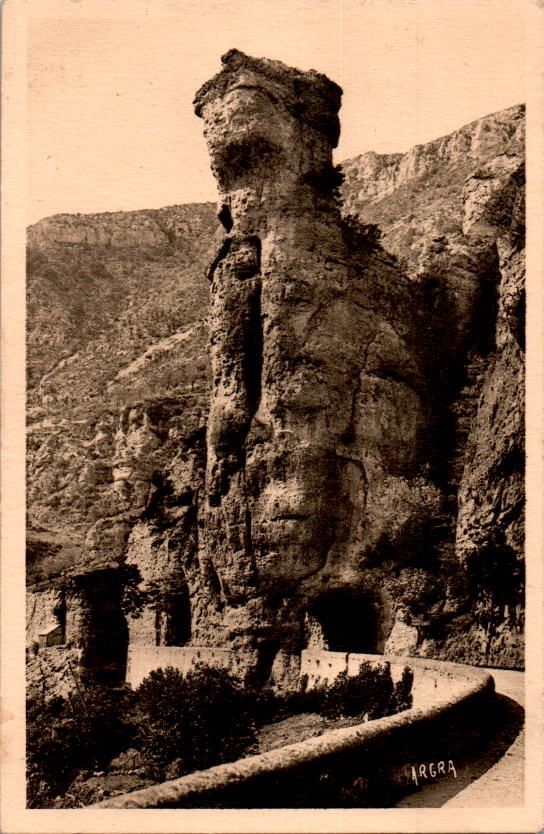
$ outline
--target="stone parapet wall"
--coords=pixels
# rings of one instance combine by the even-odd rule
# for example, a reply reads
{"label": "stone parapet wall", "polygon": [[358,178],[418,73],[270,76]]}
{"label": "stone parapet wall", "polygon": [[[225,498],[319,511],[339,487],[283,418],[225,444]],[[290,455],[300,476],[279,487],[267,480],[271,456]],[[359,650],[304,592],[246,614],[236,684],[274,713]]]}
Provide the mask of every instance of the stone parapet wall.
{"label": "stone parapet wall", "polygon": [[362,663],[370,663],[375,666],[389,663],[392,678],[395,683],[400,680],[404,669],[408,666],[413,673],[412,697],[414,707],[419,707],[431,703],[444,694],[464,688],[466,681],[459,671],[462,667],[454,663],[399,656],[305,650],[301,654],[301,676],[306,675],[308,679],[308,687],[312,688],[322,683],[332,683],[344,670],[350,675],[356,675]]}
{"label": "stone parapet wall", "polygon": [[[494,680],[488,673],[476,668],[445,662],[396,657],[391,659],[393,675],[408,665],[414,673],[414,679],[430,680],[429,691],[435,690],[434,698],[403,712],[351,727],[329,731],[320,736],[257,755],[248,757],[98,803],[95,808],[183,808],[362,807],[386,807],[392,796],[407,790],[410,767],[419,761],[448,763],[479,743],[480,736],[486,732],[486,721],[493,722],[494,698]],[[308,652],[303,659],[303,669],[312,670],[330,662],[330,674],[349,659],[340,653]],[[374,655],[352,655],[351,669],[355,670],[356,661],[366,659],[381,665],[388,658]]]}
{"label": "stone parapet wall", "polygon": [[142,645],[130,645],[128,651],[126,674],[126,681],[134,690],[151,671],[161,668],[173,667],[185,674],[199,664],[223,668],[228,668],[231,664],[233,653],[228,650],[215,648],[203,647],[152,646]]}
{"label": "stone parapet wall", "polygon": [[[424,659],[372,654],[306,650],[301,653],[300,676],[307,676],[307,688],[313,688],[321,684],[330,684],[345,670],[350,675],[356,675],[362,663],[377,665],[389,663],[393,682],[399,681],[407,665],[414,672],[412,694],[414,708],[431,703],[444,693],[464,688],[465,680],[459,673],[459,664]],[[205,647],[154,646],[134,644],[128,648],[126,680],[134,690],[151,671],[161,668],[173,667],[185,674],[199,664],[228,669],[231,673],[242,676],[246,665],[244,653],[226,649]]]}
{"label": "stone parapet wall", "polygon": [[347,670],[350,656],[349,653],[339,652],[330,652],[322,650],[306,650],[301,653],[301,667],[300,672],[301,676],[306,675],[308,680],[307,687],[312,688],[321,683],[330,683],[336,679],[338,675]]}

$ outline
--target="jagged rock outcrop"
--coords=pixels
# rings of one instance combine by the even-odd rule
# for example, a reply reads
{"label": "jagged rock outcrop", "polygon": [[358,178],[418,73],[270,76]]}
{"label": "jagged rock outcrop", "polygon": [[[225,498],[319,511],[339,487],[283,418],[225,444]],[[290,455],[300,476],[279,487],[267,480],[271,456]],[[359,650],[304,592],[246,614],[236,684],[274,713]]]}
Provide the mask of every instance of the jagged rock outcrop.
{"label": "jagged rock outcrop", "polygon": [[[133,409],[154,413],[170,395],[183,411],[182,429],[174,416],[171,429],[174,440],[206,420],[208,366],[205,319],[208,290],[203,272],[216,229],[211,205],[175,206],[163,210],[95,215],[60,215],[41,221],[28,229],[28,497],[29,525],[33,542],[54,542],[47,559],[52,562],[56,546],[79,546],[80,558],[70,552],[69,567],[86,567],[90,550],[83,544],[94,523],[125,510],[133,514],[138,507],[131,505],[134,483],[127,487],[126,501],[121,500],[119,425]],[[39,579],[51,573],[41,556],[33,561]],[[142,470],[158,468],[155,454],[147,464],[142,453],[139,465]],[[161,447],[169,431],[167,418],[161,425]],[[114,470],[119,484],[120,491],[113,490]],[[41,554],[44,548],[37,544],[33,551]]]}
{"label": "jagged rock outcrop", "polygon": [[[50,695],[63,694],[76,687],[81,677],[107,683],[116,683],[124,679],[128,638],[127,624],[125,615],[129,607],[130,596],[137,588],[130,569],[114,566],[79,573],[40,587],[32,586],[27,594],[27,679],[30,690]],[[47,639],[51,629],[55,629],[54,640]]]}
{"label": "jagged rock outcrop", "polygon": [[[523,666],[524,449],[524,159],[525,107],[517,106],[474,122],[456,133],[393,158],[366,155],[343,165],[347,177],[344,186],[345,206],[366,221],[378,221],[384,230],[383,244],[398,255],[414,279],[427,289],[430,327],[425,335],[434,352],[429,365],[435,392],[435,404],[442,404],[442,414],[437,414],[439,430],[445,441],[438,451],[443,467],[443,485],[455,533],[455,562],[461,566],[461,572],[452,571],[435,595],[443,601],[431,607],[431,616],[418,621],[418,635],[410,650],[438,657],[509,666]],[[453,550],[451,522],[446,522],[451,530],[440,547],[441,552]],[[353,165],[360,167],[362,183],[358,181]],[[392,649],[396,626],[387,645]]]}
{"label": "jagged rock outcrop", "polygon": [[476,168],[502,154],[524,155],[525,105],[516,105],[472,122],[451,134],[413,148],[403,154],[378,154],[370,152],[342,162],[343,179],[342,194],[345,212],[362,217],[365,222],[377,223],[383,231],[383,246],[414,271],[417,267],[418,259],[432,238],[444,236],[466,243],[462,237],[464,181]]}
{"label": "jagged rock outcrop", "polygon": [[371,198],[381,198],[396,191],[400,186],[411,180],[431,173],[436,169],[437,163],[444,162],[448,164],[459,159],[476,161],[495,156],[523,141],[525,133],[525,109],[522,104],[481,118],[446,136],[424,144],[414,146],[407,153],[379,154],[371,151],[344,162],[342,167],[349,187],[345,196],[346,209],[352,210],[357,202],[363,202]]}
{"label": "jagged rock outcrop", "polygon": [[75,692],[81,681],[81,651],[73,647],[60,646],[43,649],[37,654],[28,657],[26,667],[26,684],[28,697],[35,697],[42,700],[58,697],[67,698]]}
{"label": "jagged rock outcrop", "polygon": [[107,212],[91,215],[79,214],[75,215],[61,214],[46,218],[29,227],[27,238],[28,246],[33,249],[49,250],[53,247],[81,245],[143,252],[159,248],[164,254],[171,248],[181,253],[188,249],[191,235],[201,235],[208,230],[209,214],[205,203],[188,212],[185,206],[171,206],[156,210],[147,210],[128,212]]}
{"label": "jagged rock outcrop", "polygon": [[201,616],[208,620],[213,618],[214,602],[207,599],[209,608],[200,610],[190,602],[191,598],[200,599],[199,590],[207,575],[197,557],[199,533],[197,518],[204,478],[205,458],[204,430],[198,429],[179,444],[178,449],[168,467],[168,475],[160,489],[152,495],[145,513],[133,527],[127,546],[126,563],[136,569],[140,582],[139,589],[143,594],[142,605],[128,621],[130,642],[152,645],[184,645],[189,642]]}

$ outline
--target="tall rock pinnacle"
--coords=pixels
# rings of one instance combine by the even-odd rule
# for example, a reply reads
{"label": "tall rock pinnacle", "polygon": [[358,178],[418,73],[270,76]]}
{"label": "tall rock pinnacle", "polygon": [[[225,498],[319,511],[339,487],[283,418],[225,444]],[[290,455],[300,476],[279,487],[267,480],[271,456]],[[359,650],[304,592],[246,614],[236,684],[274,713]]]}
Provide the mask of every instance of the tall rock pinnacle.
{"label": "tall rock pinnacle", "polygon": [[[220,194],[219,216],[226,234],[208,273],[211,284],[210,336],[212,367],[212,394],[207,436],[206,497],[202,515],[201,560],[209,562],[224,635],[225,644],[255,647],[262,676],[267,677],[276,657],[299,651],[307,642],[307,630],[326,628],[315,613],[323,596],[347,591],[340,608],[357,610],[352,593],[365,582],[360,567],[379,542],[408,526],[415,511],[423,514],[437,503],[437,490],[424,478],[425,388],[417,347],[417,322],[408,285],[390,257],[362,246],[357,251],[341,217],[334,190],[337,180],[331,155],[339,134],[340,87],[313,71],[304,73],[274,61],[253,59],[233,49],[223,57],[223,70],[197,92],[195,107],[205,126],[205,135]],[[377,638],[363,633],[370,628],[362,612],[356,644],[371,647]]]}

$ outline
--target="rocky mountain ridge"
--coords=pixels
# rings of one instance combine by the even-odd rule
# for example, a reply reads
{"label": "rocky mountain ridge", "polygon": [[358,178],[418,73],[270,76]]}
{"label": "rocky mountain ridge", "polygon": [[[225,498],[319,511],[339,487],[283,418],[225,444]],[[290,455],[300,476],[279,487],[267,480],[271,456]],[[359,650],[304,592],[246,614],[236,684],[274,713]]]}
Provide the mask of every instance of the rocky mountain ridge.
{"label": "rocky mountain ridge", "polygon": [[417,145],[404,154],[379,154],[369,152],[345,161],[342,165],[345,179],[342,188],[344,211],[364,217],[365,221],[377,223],[384,232],[383,242],[386,249],[401,258],[410,269],[416,269],[418,259],[431,236],[441,235],[462,238],[462,192],[464,181],[479,164],[501,155],[524,155],[525,127],[525,105],[516,105],[500,112],[488,115],[467,125],[451,134],[421,145]]}
{"label": "rocky mountain ridge", "polygon": [[408,181],[433,172],[437,164],[449,165],[455,162],[487,159],[506,153],[516,153],[523,145],[525,133],[525,109],[523,105],[517,105],[501,111],[488,115],[466,125],[449,135],[415,146],[405,153],[379,154],[371,151],[345,161],[342,166],[346,179],[346,185],[343,197],[348,209],[352,209],[356,203],[361,204],[370,199],[380,199],[390,194]]}

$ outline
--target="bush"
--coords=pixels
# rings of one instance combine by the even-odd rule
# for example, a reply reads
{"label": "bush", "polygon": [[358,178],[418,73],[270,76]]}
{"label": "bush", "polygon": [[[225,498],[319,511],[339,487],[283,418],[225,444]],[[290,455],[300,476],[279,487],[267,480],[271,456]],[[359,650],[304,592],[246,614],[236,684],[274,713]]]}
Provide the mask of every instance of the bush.
{"label": "bush", "polygon": [[357,675],[350,676],[347,672],[342,672],[331,685],[321,691],[321,703],[317,707],[317,711],[329,718],[336,719],[344,717],[367,716],[369,720],[377,719],[411,707],[411,691],[413,676],[411,670],[406,667],[400,680],[394,685],[391,675],[390,664],[386,662],[383,666],[377,667],[368,662],[362,662]]}
{"label": "bush", "polygon": [[382,667],[377,667],[367,661],[360,665],[358,674],[351,676],[345,671],[340,674],[332,684],[321,683],[307,690],[307,676],[302,677],[298,691],[276,694],[269,690],[248,693],[253,705],[255,719],[258,726],[268,723],[272,723],[303,712],[318,713],[332,720],[348,717],[360,717],[367,715],[369,720],[380,718],[410,708],[412,704],[411,692],[413,680],[413,672],[405,666],[401,679],[394,685],[391,675],[390,664],[386,662]]}
{"label": "bush", "polygon": [[359,219],[357,215],[349,214],[342,217],[342,228],[345,242],[352,251],[356,252],[361,250],[371,251],[381,249],[382,231],[378,225],[373,223],[364,223]]}
{"label": "bush", "polygon": [[27,768],[28,786],[27,801],[28,807],[49,807],[57,795],[63,793],[73,779],[82,770],[103,769],[112,758],[128,747],[134,734],[134,729],[127,714],[132,695],[129,690],[115,690],[93,686],[81,688],[69,699],[57,698],[44,703],[38,698],[29,699],[27,703]]}
{"label": "bush", "polygon": [[225,670],[198,666],[185,676],[172,667],[153,671],[142,683],[136,693],[139,729],[138,741],[141,752],[148,761],[152,775],[156,778],[165,778],[166,767],[170,778],[239,758],[250,751],[255,741],[255,724],[249,696]]}
{"label": "bush", "polygon": [[330,718],[338,718],[346,716],[361,716],[366,713],[369,719],[382,717],[387,714],[390,707],[393,693],[393,682],[391,678],[389,663],[377,668],[366,662],[361,664],[358,674],[350,677],[346,672],[342,672],[331,685],[325,691],[325,695],[320,712]]}
{"label": "bush", "polygon": [[151,672],[135,693],[123,688],[112,689],[96,686],[81,686],[69,699],[57,698],[47,702],[34,698],[27,703],[28,807],[52,807],[58,794],[62,796],[76,777],[85,780],[90,771],[106,770],[111,760],[133,745],[138,748],[150,777],[157,780],[172,778],[237,759],[252,752],[256,742],[255,727],[305,712],[316,712],[331,719],[366,716],[373,720],[411,707],[413,674],[405,667],[401,680],[394,686],[388,662],[380,668],[364,662],[354,677],[343,673],[330,685],[322,684],[309,690],[304,675],[297,691],[279,694],[269,690],[244,690],[227,671],[200,665],[184,676],[172,667]]}

